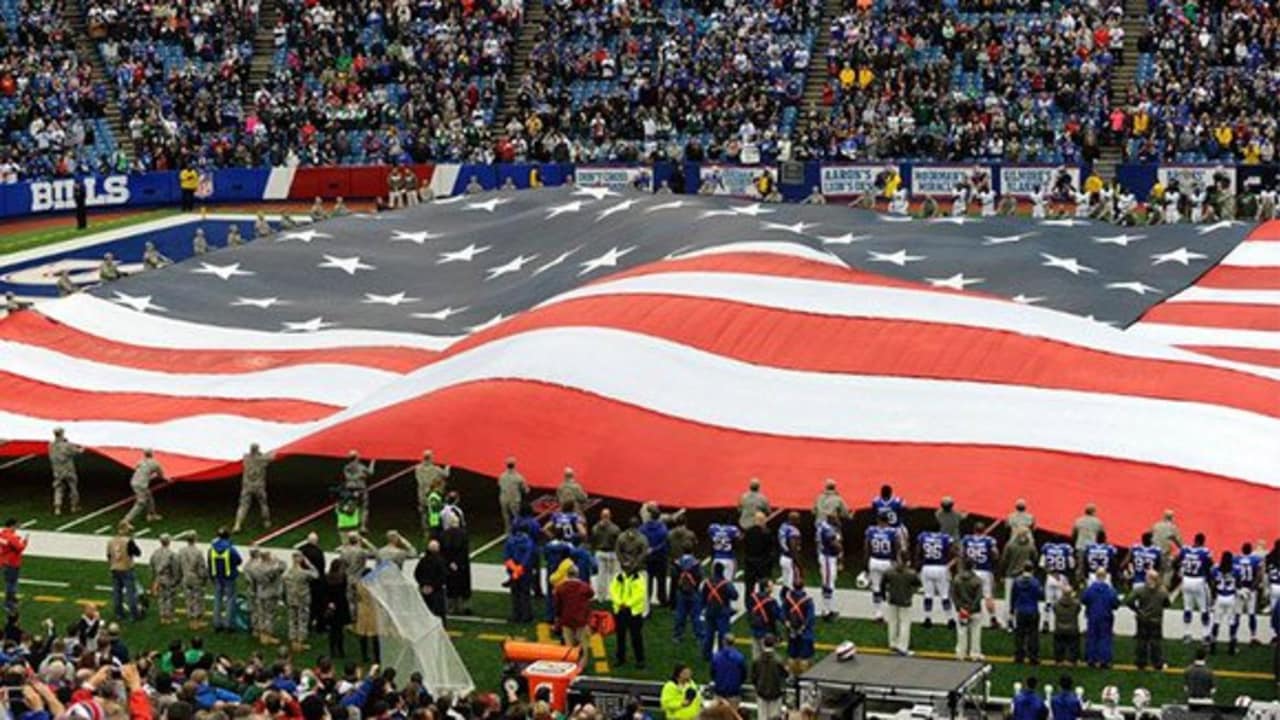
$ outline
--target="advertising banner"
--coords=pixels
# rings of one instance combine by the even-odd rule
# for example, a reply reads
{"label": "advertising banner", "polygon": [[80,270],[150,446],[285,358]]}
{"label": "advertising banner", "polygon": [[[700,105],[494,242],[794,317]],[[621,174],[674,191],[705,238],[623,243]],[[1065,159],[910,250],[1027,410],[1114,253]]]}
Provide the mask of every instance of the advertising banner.
{"label": "advertising banner", "polygon": [[648,168],[639,167],[593,166],[578,166],[575,173],[575,183],[581,187],[604,187],[615,190],[621,190],[637,188],[652,190],[653,186],[652,174]]}
{"label": "advertising banner", "polygon": [[1213,184],[1215,176],[1220,175],[1226,177],[1229,183],[1230,192],[1237,193],[1236,170],[1233,166],[1209,165],[1161,165],[1157,171],[1157,180],[1167,187],[1171,179],[1177,179],[1180,186],[1184,192],[1189,190],[1197,183],[1207,188]]}
{"label": "advertising banner", "polygon": [[710,185],[713,189],[709,194],[756,198],[758,194],[755,188],[755,179],[762,174],[768,174],[776,184],[777,180],[777,169],[772,167],[752,167],[717,165],[703,165],[699,168],[700,188]]}
{"label": "advertising banner", "polygon": [[[999,172],[999,181],[998,190],[1000,194],[1026,197],[1032,195],[1037,187],[1051,190],[1060,167],[1048,165],[1038,165],[1036,166],[1001,166]],[[1067,172],[1071,175],[1073,187],[1079,188],[1081,180],[1080,169],[1076,167],[1067,167]]]}
{"label": "advertising banner", "polygon": [[954,195],[957,184],[970,179],[976,175],[991,174],[987,167],[971,165],[925,165],[913,166],[911,174],[911,195],[950,196]]}
{"label": "advertising banner", "polygon": [[[883,164],[871,164],[845,165],[823,165],[820,172],[820,186],[822,194],[829,197],[850,197],[863,195],[869,192],[877,192],[876,178],[890,167]],[[898,166],[892,166],[895,170]]]}

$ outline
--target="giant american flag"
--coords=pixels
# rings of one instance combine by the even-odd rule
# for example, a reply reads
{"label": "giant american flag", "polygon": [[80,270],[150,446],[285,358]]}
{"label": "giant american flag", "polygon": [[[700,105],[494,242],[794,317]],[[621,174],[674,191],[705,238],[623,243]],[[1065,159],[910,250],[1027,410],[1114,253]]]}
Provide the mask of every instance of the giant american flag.
{"label": "giant american flag", "polygon": [[340,217],[46,302],[0,321],[0,436],[9,455],[39,450],[59,424],[70,438],[126,465],[152,447],[173,477],[194,480],[228,477],[251,442],[284,454],[339,456],[353,448],[370,457],[410,460],[429,447],[446,462],[485,473],[513,454],[534,485],[553,486],[569,464],[594,494],[692,507],[729,507],[748,477],[760,477],[775,503],[807,508],[825,478],[834,478],[855,505],[885,482],[921,506],[949,493],[968,511],[1000,516],[1017,496],[1030,499],[1043,526],[1064,531],[1086,502],[1097,502],[1117,541],[1134,537],[1169,506],[1184,524],[1224,543],[1275,535],[1280,519],[1279,231],[1276,223],[1124,228],[1076,219],[948,218],[927,221],[830,206],[766,205],[724,198],[620,193],[595,187],[462,196],[385,214]]}

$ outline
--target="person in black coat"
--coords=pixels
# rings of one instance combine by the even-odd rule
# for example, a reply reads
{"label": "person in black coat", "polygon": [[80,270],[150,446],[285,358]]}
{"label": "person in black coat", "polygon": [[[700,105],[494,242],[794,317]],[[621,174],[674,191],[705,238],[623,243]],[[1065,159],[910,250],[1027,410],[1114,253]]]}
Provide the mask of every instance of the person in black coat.
{"label": "person in black coat", "polygon": [[767,519],[763,512],[756,512],[752,526],[745,531],[743,544],[744,552],[744,561],[743,566],[745,587],[749,589],[756,587],[760,580],[774,576],[774,549],[776,545],[773,534],[767,528]]}
{"label": "person in black coat", "polygon": [[[310,620],[314,630],[323,633],[328,629],[325,621],[326,599],[326,577],[322,574],[310,582],[311,595],[310,612]],[[318,544],[319,539],[317,533],[310,533],[307,537],[305,543],[298,548],[312,568],[321,569],[325,567],[324,551]]]}
{"label": "person in black coat", "polygon": [[329,570],[324,577],[324,599],[325,603],[324,620],[329,632],[329,653],[331,657],[340,658],[345,657],[343,638],[346,626],[352,622],[350,605],[347,596],[347,583],[343,561],[336,559],[329,565]]}
{"label": "person in black coat", "polygon": [[73,197],[77,226],[77,228],[82,230],[87,228],[87,192],[84,184],[86,179],[82,177],[76,177],[73,189]]}
{"label": "person in black coat", "polygon": [[414,577],[427,608],[444,621],[447,617],[447,565],[442,555],[439,541],[433,540],[427,544],[427,551],[419,561],[414,571]]}
{"label": "person in black coat", "polygon": [[455,515],[445,515],[444,528],[440,538],[441,554],[446,565],[447,611],[454,614],[469,614],[469,602],[472,592],[469,540],[466,532]]}

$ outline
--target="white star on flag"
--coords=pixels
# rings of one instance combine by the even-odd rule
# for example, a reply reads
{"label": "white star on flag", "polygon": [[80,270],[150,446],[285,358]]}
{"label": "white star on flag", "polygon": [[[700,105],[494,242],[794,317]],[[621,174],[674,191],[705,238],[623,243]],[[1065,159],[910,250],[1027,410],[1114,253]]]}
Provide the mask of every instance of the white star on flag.
{"label": "white star on flag", "polygon": [[1205,235],[1216,231],[1222,229],[1230,228],[1236,224],[1234,221],[1228,220],[1222,220],[1215,223],[1197,228],[1197,233],[1200,235]]}
{"label": "white star on flag", "polygon": [[398,306],[401,304],[418,302],[421,298],[411,297],[406,297],[405,291],[401,291],[394,294],[386,295],[382,295],[370,293],[365,293],[365,299],[361,303],[368,304],[383,304],[391,306]]}
{"label": "white star on flag", "polygon": [[855,235],[852,233],[847,233],[837,236],[816,236],[821,240],[824,245],[847,245],[872,238],[872,235]]}
{"label": "white star on flag", "polygon": [[964,225],[970,223],[980,223],[981,220],[962,215],[957,216],[950,216],[933,218],[928,221],[933,224],[948,223],[946,224]]}
{"label": "white star on flag", "polygon": [[628,210],[640,202],[636,199],[629,199],[620,202],[604,210],[600,211],[597,215],[596,221],[598,222],[614,214]]}
{"label": "white star on flag", "polygon": [[1184,266],[1188,266],[1191,260],[1206,259],[1206,255],[1192,251],[1185,247],[1180,247],[1178,249],[1164,253],[1158,253],[1150,255],[1153,258],[1152,265],[1159,265],[1169,262],[1176,262]]}
{"label": "white star on flag", "polygon": [[1088,314],[1084,319],[1095,323],[1107,326],[1113,327],[1117,324],[1115,322],[1102,320],[1096,317],[1092,314]]}
{"label": "white star on flag", "polygon": [[868,262],[887,262],[904,268],[907,263],[924,260],[928,256],[917,256],[908,254],[907,249],[902,249],[893,253],[885,253],[873,251],[868,251],[870,257]]}
{"label": "white star on flag", "polygon": [[451,197],[445,197],[433,200],[431,204],[436,205],[449,205],[457,203],[469,197],[467,194],[459,194]]}
{"label": "white star on flag", "polygon": [[502,322],[507,317],[500,313],[482,323],[465,328],[468,333],[477,333],[486,330],[495,326]]}
{"label": "white star on flag", "polygon": [[235,263],[221,266],[211,264],[207,262],[201,262],[201,267],[191,270],[191,273],[196,274],[214,275],[225,281],[234,276],[246,276],[255,275],[252,271],[240,270],[240,263]]}
{"label": "white star on flag", "polygon": [[1020,293],[1010,298],[1013,302],[1021,304],[1035,304],[1046,299],[1042,296],[1030,296]]}
{"label": "white star on flag", "polygon": [[131,308],[139,312],[145,312],[149,310],[153,310],[159,312],[165,312],[167,309],[152,302],[152,295],[133,296],[119,291],[114,291],[114,296],[113,301]]}
{"label": "white star on flag", "polygon": [[1088,221],[1074,218],[1062,218],[1060,219],[1055,219],[1043,220],[1039,223],[1044,226],[1061,227],[1065,227],[1069,228],[1081,226],[1087,226],[1091,224]]}
{"label": "white star on flag", "polygon": [[1130,281],[1128,282],[1117,282],[1109,283],[1105,286],[1109,289],[1125,290],[1130,291],[1138,295],[1143,296],[1149,292],[1156,293],[1160,292],[1158,288],[1147,285],[1139,281]]}
{"label": "white star on flag", "polygon": [[466,306],[456,308],[450,306],[435,311],[423,313],[412,313],[410,317],[425,319],[430,319],[443,321],[468,309]]}
{"label": "white star on flag", "polygon": [[575,188],[571,194],[573,196],[583,196],[590,197],[598,201],[610,196],[620,196],[622,194],[607,187],[598,186],[596,187],[581,187]]}
{"label": "white star on flag", "polygon": [[286,332],[315,332],[322,329],[335,326],[336,323],[325,321],[322,316],[317,316],[305,321],[297,322],[282,322]]}
{"label": "white star on flag", "polygon": [[721,216],[744,216],[757,217],[761,215],[774,213],[775,210],[763,207],[758,203],[754,203],[746,206],[739,206],[722,209],[706,211],[701,214],[702,218]]}
{"label": "white star on flag", "polygon": [[631,246],[621,250],[616,246],[605,253],[580,264],[583,269],[578,273],[579,277],[602,267],[616,267],[619,259],[633,251],[636,246]]}
{"label": "white star on flag", "polygon": [[985,282],[985,278],[966,278],[963,273],[958,273],[946,278],[924,278],[933,288],[945,288],[957,290],[963,290],[969,285],[977,284]]}
{"label": "white star on flag", "polygon": [[510,202],[509,198],[495,197],[486,201],[480,202],[473,202],[467,203],[464,207],[465,210],[483,210],[490,213],[494,213],[497,207]]}
{"label": "white star on flag", "polygon": [[314,239],[321,238],[331,238],[332,236],[328,234],[314,230],[306,230],[304,231],[296,231],[282,234],[276,237],[276,242],[284,242],[290,240],[298,240],[309,245]]}
{"label": "white star on flag", "polygon": [[683,200],[676,200],[668,202],[657,204],[646,209],[645,212],[648,213],[663,210],[678,209],[686,206],[687,203]]}
{"label": "white star on flag", "polygon": [[443,234],[432,233],[428,231],[409,232],[403,231],[394,231],[394,235],[391,239],[392,242],[403,241],[411,242],[422,246],[426,241],[441,238]]}
{"label": "white star on flag", "polygon": [[1148,236],[1139,234],[1135,235],[1131,235],[1124,233],[1112,236],[1093,236],[1093,242],[1099,244],[1113,244],[1123,247],[1127,247],[1134,242],[1145,238]]}
{"label": "white star on flag", "polygon": [[262,309],[267,309],[278,304],[288,304],[284,301],[282,301],[277,297],[253,298],[239,297],[230,304],[233,306],[250,306]]}
{"label": "white star on flag", "polygon": [[468,262],[472,261],[475,256],[487,251],[492,247],[490,246],[476,246],[474,242],[459,250],[441,253],[436,264],[442,264],[459,261]]}
{"label": "white star on flag", "polygon": [[349,275],[355,275],[358,270],[370,270],[377,269],[373,266],[362,262],[359,256],[345,257],[340,257],[324,254],[325,261],[317,266],[323,268],[339,269],[345,272]]}
{"label": "white star on flag", "polygon": [[548,207],[548,213],[545,219],[552,219],[562,214],[571,212],[574,213],[580,212],[585,203],[582,201],[574,201],[560,205]]}
{"label": "white star on flag", "polygon": [[818,226],[821,223],[806,223],[801,221],[790,225],[773,222],[764,222],[760,225],[762,230],[778,231],[782,231],[800,235],[805,234],[808,229]]}
{"label": "white star on flag", "polygon": [[1033,232],[1025,232],[1016,234],[1004,236],[999,236],[985,235],[983,245],[990,246],[1017,243],[1038,233]]}
{"label": "white star on flag", "polygon": [[562,253],[554,259],[538,267],[533,271],[532,275],[537,276],[548,270],[561,264],[571,256],[584,247],[581,245],[572,249]]}
{"label": "white star on flag", "polygon": [[525,265],[538,257],[538,253],[526,256],[520,255],[502,265],[489,268],[486,271],[486,280],[492,280],[503,275],[520,271]]}
{"label": "white star on flag", "polygon": [[1041,252],[1040,255],[1045,261],[1041,266],[1059,268],[1078,276],[1081,272],[1092,273],[1097,273],[1096,269],[1080,264],[1078,260],[1074,258],[1061,258],[1048,253]]}

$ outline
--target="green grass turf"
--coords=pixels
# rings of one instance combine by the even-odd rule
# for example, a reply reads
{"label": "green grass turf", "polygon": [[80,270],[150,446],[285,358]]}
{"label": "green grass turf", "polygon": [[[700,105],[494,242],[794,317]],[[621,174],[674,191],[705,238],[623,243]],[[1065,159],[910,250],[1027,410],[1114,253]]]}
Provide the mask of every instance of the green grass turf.
{"label": "green grass turf", "polygon": [[45,228],[3,234],[0,238],[0,255],[6,254],[89,235],[107,230],[122,228],[174,215],[179,211],[171,209],[160,209],[99,221],[95,221],[91,212],[89,228],[81,231],[75,227],[74,217],[66,216],[66,225],[52,228]]}
{"label": "green grass turf", "polygon": [[[1011,665],[1004,657],[1012,653],[1012,636],[1002,631],[984,632],[984,649],[993,662],[992,693],[1009,696],[1013,683],[1033,673],[1044,682],[1055,681],[1061,672],[1067,672],[1096,699],[1102,687],[1113,684],[1122,688],[1126,698],[1136,686],[1149,688],[1157,702],[1176,702],[1182,697],[1180,673],[1140,673],[1120,668],[1104,671],[1082,667],[1062,669],[1047,664],[1037,668]],[[69,588],[24,584],[24,625],[32,627],[45,617],[52,617],[60,626],[74,621],[79,612],[77,600],[109,601],[109,593],[98,588],[110,584],[104,563],[30,558],[24,565],[23,578],[68,583]],[[536,639],[536,628],[501,623],[454,621],[450,625],[456,646],[480,688],[493,689],[499,685],[501,670],[499,641],[506,636]],[[641,671],[630,665],[620,668],[610,667],[610,675],[662,680],[676,661],[693,665],[700,680],[706,680],[709,672],[690,636],[679,646],[671,641],[673,616],[668,610],[656,609],[646,627],[648,669]],[[1229,672],[1263,674],[1269,670],[1271,648],[1244,646],[1238,656],[1217,655],[1210,662],[1220,674],[1219,700],[1229,701],[1241,693],[1257,699],[1275,698],[1275,685],[1270,679],[1228,677]],[[844,619],[818,625],[818,642],[833,645],[851,639],[867,652],[882,652],[886,644],[884,627],[867,621]],[[134,651],[166,647],[173,639],[186,639],[192,632],[181,626],[161,627],[151,618],[126,626],[125,639]],[[954,645],[954,633],[942,626],[927,630],[917,625],[913,632],[913,649],[950,653]],[[246,656],[260,647],[246,635],[208,635],[204,638],[210,651]],[[506,618],[509,606],[508,597],[498,593],[477,593],[472,602],[473,615],[497,619]],[[1190,662],[1193,647],[1170,641],[1165,646],[1169,665],[1178,669]],[[1133,643],[1129,638],[1116,638],[1117,663],[1131,662]],[[315,637],[305,659],[309,662],[326,649],[324,638]],[[348,659],[359,659],[358,642],[350,635],[346,644]],[[744,639],[748,631],[742,619],[734,627]],[[606,640],[611,661],[615,641]],[[1046,636],[1041,649],[1050,648]]]}

